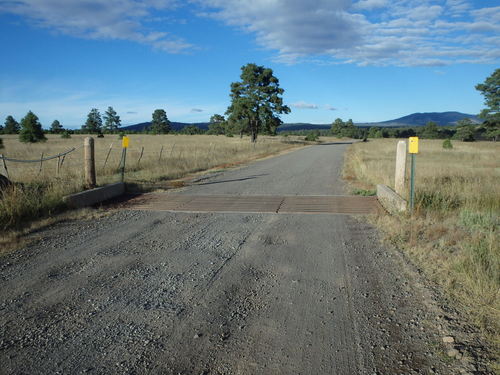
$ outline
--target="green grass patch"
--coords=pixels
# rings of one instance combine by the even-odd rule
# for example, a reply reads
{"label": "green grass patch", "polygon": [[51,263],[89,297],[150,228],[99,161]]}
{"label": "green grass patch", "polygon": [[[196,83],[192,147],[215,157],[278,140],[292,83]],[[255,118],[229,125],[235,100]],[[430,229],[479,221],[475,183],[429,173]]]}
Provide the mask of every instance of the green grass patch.
{"label": "green grass patch", "polygon": [[352,192],[352,194],[362,196],[375,196],[376,194],[376,190],[371,189],[365,190],[367,189],[354,189]]}

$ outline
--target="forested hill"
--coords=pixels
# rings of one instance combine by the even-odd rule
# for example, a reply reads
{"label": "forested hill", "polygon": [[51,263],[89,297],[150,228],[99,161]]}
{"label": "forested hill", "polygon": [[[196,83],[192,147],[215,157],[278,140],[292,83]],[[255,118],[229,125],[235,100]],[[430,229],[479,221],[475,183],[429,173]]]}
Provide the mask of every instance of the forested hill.
{"label": "forested hill", "polygon": [[[475,115],[468,114],[457,112],[428,112],[426,113],[414,113],[400,118],[380,122],[362,123],[356,123],[357,126],[373,126],[382,127],[423,126],[430,121],[436,122],[439,125],[446,126],[455,125],[458,121],[469,117],[474,122],[481,123],[482,121]],[[331,124],[292,123],[286,123],[278,128],[278,131],[286,131],[322,129],[330,129]],[[192,123],[171,122],[172,127],[176,132],[187,126],[194,125],[204,130],[208,129],[209,122]],[[128,131],[143,131],[151,125],[150,121],[122,127],[121,130]]]}
{"label": "forested hill", "polygon": [[[193,123],[171,122],[171,127],[172,125],[173,130],[178,131],[185,127],[186,126],[191,126],[193,125],[199,127],[200,129],[207,130],[208,128],[209,123],[207,122]],[[151,122],[142,122],[144,123],[140,123],[132,125],[121,127],[120,130],[129,131],[138,131],[138,132],[146,130],[151,124]]]}
{"label": "forested hill", "polygon": [[375,123],[357,124],[355,125],[378,126],[423,126],[431,121],[437,123],[438,125],[445,126],[456,125],[457,122],[463,119],[468,118],[477,123],[482,123],[482,120],[475,115],[456,112],[428,112],[426,113],[415,113],[396,119]]}

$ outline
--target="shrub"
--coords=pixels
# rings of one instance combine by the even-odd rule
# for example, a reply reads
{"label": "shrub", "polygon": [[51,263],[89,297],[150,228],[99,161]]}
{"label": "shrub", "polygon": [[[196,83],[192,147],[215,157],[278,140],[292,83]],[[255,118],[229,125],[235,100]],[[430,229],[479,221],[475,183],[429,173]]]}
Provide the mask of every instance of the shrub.
{"label": "shrub", "polygon": [[233,137],[235,136],[231,133],[227,133],[226,136],[227,137]]}
{"label": "shrub", "polygon": [[66,130],[62,132],[61,137],[61,138],[66,139],[67,139],[71,138],[71,134]]}
{"label": "shrub", "polygon": [[305,138],[305,141],[317,141],[318,139],[318,135],[314,133],[312,133],[308,134]]}
{"label": "shrub", "polygon": [[452,149],[453,147],[452,143],[450,139],[447,139],[443,141],[442,147],[445,149]]}

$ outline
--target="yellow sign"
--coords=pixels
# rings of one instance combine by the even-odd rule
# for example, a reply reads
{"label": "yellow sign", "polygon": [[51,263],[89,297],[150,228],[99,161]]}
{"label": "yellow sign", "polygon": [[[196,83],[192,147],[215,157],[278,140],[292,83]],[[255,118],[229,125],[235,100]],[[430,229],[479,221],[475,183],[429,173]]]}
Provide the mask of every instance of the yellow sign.
{"label": "yellow sign", "polygon": [[123,136],[122,139],[122,147],[124,148],[128,148],[129,146],[129,137],[127,136]]}
{"label": "yellow sign", "polygon": [[409,137],[409,153],[412,154],[418,154],[418,144],[419,138],[417,137]]}

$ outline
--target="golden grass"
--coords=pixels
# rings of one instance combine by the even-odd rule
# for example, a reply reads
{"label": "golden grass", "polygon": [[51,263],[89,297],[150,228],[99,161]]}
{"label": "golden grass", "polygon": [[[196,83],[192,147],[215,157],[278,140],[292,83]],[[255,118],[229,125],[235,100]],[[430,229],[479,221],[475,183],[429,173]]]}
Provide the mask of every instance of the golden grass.
{"label": "golden grass", "polygon": [[[415,263],[446,292],[485,334],[497,349],[500,342],[500,245],[499,237],[500,211],[500,143],[486,142],[466,143],[454,141],[452,150],[442,149],[442,140],[420,140],[420,152],[416,157],[416,209],[413,217],[383,215],[375,220],[385,233],[387,240],[407,252]],[[398,140],[386,139],[353,144],[346,155],[344,177],[356,188],[374,188],[376,184],[385,184],[394,188],[395,153]]]}
{"label": "golden grass", "polygon": [[[200,135],[139,135],[130,135],[130,145],[127,151],[125,181],[141,185],[160,181],[177,179],[192,173],[216,167],[226,167],[275,154],[296,147],[303,146],[293,137],[260,137],[254,146],[248,138]],[[62,200],[62,196],[83,190],[83,140],[86,135],[74,135],[68,140],[56,135],[48,135],[48,142],[31,144],[20,143],[16,135],[3,135],[2,139],[5,147],[1,152],[9,158],[20,159],[40,159],[43,152],[44,157],[60,153],[74,147],[78,149],[67,156],[57,175],[57,159],[46,161],[40,167],[40,163],[21,163],[7,162],[9,177],[13,182],[25,184],[4,191],[0,200],[0,230],[25,227],[34,219],[41,217],[48,217],[65,209]],[[107,135],[103,138],[94,137],[97,184],[102,185],[121,180],[118,168],[122,152],[121,141],[117,135]],[[6,173],[0,163],[0,173]]]}

